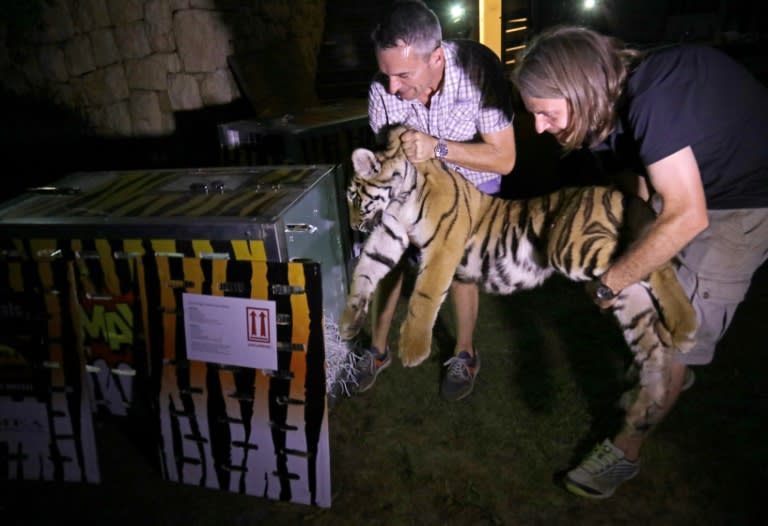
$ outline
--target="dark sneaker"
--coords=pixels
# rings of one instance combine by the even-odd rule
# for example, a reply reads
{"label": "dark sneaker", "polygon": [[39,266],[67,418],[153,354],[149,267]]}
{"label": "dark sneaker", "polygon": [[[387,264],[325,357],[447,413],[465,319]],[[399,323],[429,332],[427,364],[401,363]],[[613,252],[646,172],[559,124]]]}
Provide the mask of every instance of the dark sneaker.
{"label": "dark sneaker", "polygon": [[633,462],[626,459],[623,452],[607,439],[602,443],[597,445],[578,467],[568,472],[565,478],[565,486],[570,492],[583,497],[593,499],[602,499],[611,497],[620,484],[635,477],[639,472],[639,461]]}
{"label": "dark sneaker", "polygon": [[361,353],[356,355],[354,371],[352,373],[352,383],[356,384],[355,388],[357,392],[363,392],[372,387],[379,373],[391,364],[391,354],[388,347],[382,354],[375,346],[367,349],[363,349]]}
{"label": "dark sneaker", "polygon": [[463,399],[472,392],[476,376],[480,368],[480,360],[476,350],[474,356],[465,351],[461,351],[458,355],[454,356],[444,363],[447,368],[441,387],[441,394],[446,400],[453,401],[457,401]]}

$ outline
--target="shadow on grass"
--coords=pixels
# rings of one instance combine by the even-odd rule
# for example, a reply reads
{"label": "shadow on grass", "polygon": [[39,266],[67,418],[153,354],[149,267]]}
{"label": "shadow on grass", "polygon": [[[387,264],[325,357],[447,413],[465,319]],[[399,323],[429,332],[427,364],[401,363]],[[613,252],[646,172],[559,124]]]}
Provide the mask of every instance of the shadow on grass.
{"label": "shadow on grass", "polygon": [[574,450],[574,461],[579,459],[599,440],[614,432],[621,421],[621,413],[615,405],[625,387],[623,377],[630,358],[626,345],[612,317],[600,312],[587,296],[582,284],[570,282],[559,276],[554,276],[537,289],[526,291],[496,299],[497,306],[509,313],[509,325],[514,328],[515,365],[509,379],[510,383],[516,386],[518,395],[528,408],[535,413],[552,414],[559,404],[562,379],[557,376],[564,363],[586,406],[591,429]]}

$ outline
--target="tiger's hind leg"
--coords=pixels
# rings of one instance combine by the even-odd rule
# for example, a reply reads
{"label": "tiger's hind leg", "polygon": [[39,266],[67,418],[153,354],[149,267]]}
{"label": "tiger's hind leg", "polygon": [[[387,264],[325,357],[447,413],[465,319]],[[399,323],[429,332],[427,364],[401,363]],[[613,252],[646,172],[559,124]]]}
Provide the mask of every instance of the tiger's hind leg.
{"label": "tiger's hind leg", "polygon": [[660,320],[660,314],[647,285],[641,282],[633,284],[622,291],[612,309],[633,356],[634,363],[638,372],[638,380],[635,386],[622,397],[622,404],[626,410],[625,419],[625,429],[632,437],[647,434],[663,416],[670,378],[670,366],[674,350],[665,343],[670,340],[669,335],[664,333],[665,329]]}
{"label": "tiger's hind leg", "polygon": [[660,308],[660,314],[659,323],[664,326],[659,329],[662,336],[669,335],[669,340],[664,340],[668,347],[673,347],[682,352],[686,352],[692,348],[695,342],[694,336],[698,327],[697,316],[694,308],[677,278],[671,262],[655,271],[649,276],[649,285]]}

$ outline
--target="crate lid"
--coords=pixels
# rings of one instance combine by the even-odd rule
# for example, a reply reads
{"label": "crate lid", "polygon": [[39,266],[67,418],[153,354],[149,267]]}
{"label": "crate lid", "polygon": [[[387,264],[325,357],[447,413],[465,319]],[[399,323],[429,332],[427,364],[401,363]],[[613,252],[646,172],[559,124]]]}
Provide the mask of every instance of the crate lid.
{"label": "crate lid", "polygon": [[305,193],[335,170],[331,165],[283,165],[277,166],[223,167],[182,169],[138,170],[72,173],[48,186],[30,189],[23,194],[0,205],[0,236],[30,235],[34,230],[38,236],[43,230],[54,237],[74,235],[73,229],[82,230],[97,227],[117,235],[138,234],[147,229],[186,228],[195,225],[221,225],[247,223],[273,223]]}

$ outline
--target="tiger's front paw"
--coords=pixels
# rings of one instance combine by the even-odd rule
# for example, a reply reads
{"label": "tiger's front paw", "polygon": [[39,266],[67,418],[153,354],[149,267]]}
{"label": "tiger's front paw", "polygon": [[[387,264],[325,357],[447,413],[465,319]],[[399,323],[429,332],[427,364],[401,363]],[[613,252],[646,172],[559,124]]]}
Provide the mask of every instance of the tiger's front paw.
{"label": "tiger's front paw", "polygon": [[417,366],[427,359],[430,353],[431,345],[431,333],[423,331],[411,331],[406,323],[401,333],[399,345],[399,354],[403,365],[407,367],[413,367]]}
{"label": "tiger's front paw", "polygon": [[351,340],[359,333],[365,323],[367,312],[367,303],[363,302],[357,302],[349,301],[341,317],[339,328],[339,333],[342,340]]}

